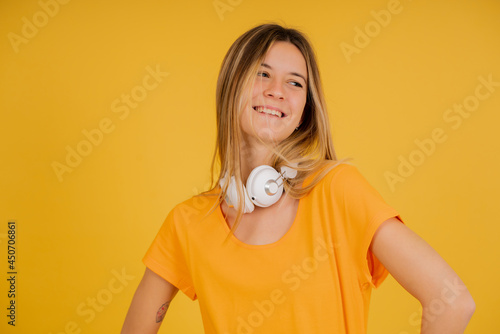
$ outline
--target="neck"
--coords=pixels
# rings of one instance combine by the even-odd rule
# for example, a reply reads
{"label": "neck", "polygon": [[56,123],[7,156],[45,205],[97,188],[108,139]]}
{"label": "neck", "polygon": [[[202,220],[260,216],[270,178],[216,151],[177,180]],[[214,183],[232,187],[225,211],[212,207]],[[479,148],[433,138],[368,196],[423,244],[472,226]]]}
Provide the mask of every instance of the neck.
{"label": "neck", "polygon": [[264,165],[270,165],[272,153],[269,148],[264,145],[260,143],[251,145],[246,142],[243,142],[240,149],[241,166],[242,180],[245,184],[249,175],[253,169],[259,166]]}

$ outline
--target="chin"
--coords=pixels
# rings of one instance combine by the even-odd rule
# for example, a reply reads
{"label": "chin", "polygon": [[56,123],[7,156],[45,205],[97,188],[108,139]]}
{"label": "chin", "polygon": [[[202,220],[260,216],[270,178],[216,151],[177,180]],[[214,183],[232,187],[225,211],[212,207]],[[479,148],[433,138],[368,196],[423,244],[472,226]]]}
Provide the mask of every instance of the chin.
{"label": "chin", "polygon": [[275,146],[277,145],[287,138],[288,138],[290,134],[277,133],[273,131],[270,129],[261,129],[257,131],[257,133],[259,138],[266,143]]}
{"label": "chin", "polygon": [[[275,146],[290,136],[293,132],[294,128],[290,129],[290,123],[277,118],[272,118],[260,115],[261,114],[252,113],[249,115],[244,115],[243,119],[247,119],[248,121],[242,124],[242,131],[250,138],[254,137],[257,141],[261,140],[267,144]],[[253,129],[251,125],[251,124],[253,124]]]}

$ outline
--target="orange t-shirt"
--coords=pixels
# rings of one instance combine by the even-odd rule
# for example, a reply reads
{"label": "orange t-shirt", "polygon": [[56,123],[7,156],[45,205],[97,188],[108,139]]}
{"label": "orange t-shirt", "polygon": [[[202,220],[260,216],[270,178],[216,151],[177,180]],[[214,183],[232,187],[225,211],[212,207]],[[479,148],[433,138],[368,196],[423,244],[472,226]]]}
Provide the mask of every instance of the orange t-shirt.
{"label": "orange t-shirt", "polygon": [[192,299],[198,298],[206,333],[223,334],[280,333],[365,333],[371,289],[379,285],[389,273],[368,249],[373,235],[382,222],[392,217],[399,217],[398,212],[385,203],[377,191],[369,185],[355,167],[345,164],[340,164],[329,172],[313,189],[308,195],[300,199],[295,220],[287,233],[278,241],[265,245],[247,245],[233,236],[226,241],[229,230],[219,206],[210,213],[217,196],[196,196],[178,205],[171,211],[143,260],[146,266],[177,287]]}

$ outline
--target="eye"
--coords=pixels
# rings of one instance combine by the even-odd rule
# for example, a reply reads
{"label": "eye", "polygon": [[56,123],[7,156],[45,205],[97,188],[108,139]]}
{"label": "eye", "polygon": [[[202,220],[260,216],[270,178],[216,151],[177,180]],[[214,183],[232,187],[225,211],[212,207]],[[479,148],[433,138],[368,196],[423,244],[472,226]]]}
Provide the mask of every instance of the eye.
{"label": "eye", "polygon": [[266,72],[258,72],[257,75],[263,77],[269,77],[269,74]]}
{"label": "eye", "polygon": [[294,81],[289,82],[294,86],[302,88],[303,87],[302,84],[299,84],[301,83]]}

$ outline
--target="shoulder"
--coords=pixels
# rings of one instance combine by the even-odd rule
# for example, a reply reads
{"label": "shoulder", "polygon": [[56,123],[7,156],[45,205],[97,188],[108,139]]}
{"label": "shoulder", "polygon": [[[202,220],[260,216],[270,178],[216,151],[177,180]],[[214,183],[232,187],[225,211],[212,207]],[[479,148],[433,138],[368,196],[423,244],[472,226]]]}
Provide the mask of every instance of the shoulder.
{"label": "shoulder", "polygon": [[169,216],[171,219],[177,222],[187,223],[201,220],[209,214],[215,209],[218,202],[218,190],[213,190],[208,192],[196,195],[186,200],[179,203],[170,211]]}
{"label": "shoulder", "polygon": [[329,169],[325,175],[319,180],[310,193],[325,198],[325,197],[343,205],[357,205],[361,203],[378,203],[383,201],[381,194],[374,188],[362,174],[356,166],[346,163],[340,163],[340,164],[324,167]]}
{"label": "shoulder", "polygon": [[[320,178],[314,188],[317,190],[327,188],[341,188],[364,179],[357,167],[351,164],[344,162],[330,162],[320,170],[312,174],[306,181],[308,183],[313,181],[316,176]],[[322,176],[321,178],[321,174],[327,172]]]}

